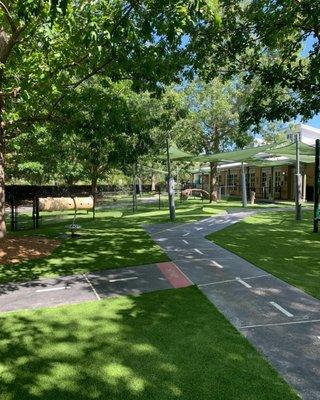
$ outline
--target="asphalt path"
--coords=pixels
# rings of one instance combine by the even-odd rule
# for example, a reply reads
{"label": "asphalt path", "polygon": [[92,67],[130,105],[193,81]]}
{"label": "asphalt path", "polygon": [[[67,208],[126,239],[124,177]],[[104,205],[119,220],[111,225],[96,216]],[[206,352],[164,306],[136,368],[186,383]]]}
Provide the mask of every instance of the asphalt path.
{"label": "asphalt path", "polygon": [[206,235],[235,223],[252,213],[250,212],[236,212],[232,214],[212,217],[192,224],[161,224],[144,227],[179,268],[225,316],[256,348],[297,391],[306,400],[320,400],[320,301],[275,277],[234,254],[205,239]]}

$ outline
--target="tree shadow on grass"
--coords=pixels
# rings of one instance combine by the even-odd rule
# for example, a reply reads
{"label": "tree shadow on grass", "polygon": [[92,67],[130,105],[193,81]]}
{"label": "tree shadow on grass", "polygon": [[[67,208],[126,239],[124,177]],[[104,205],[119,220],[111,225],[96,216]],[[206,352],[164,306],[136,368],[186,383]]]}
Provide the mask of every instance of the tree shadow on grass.
{"label": "tree shadow on grass", "polygon": [[[26,281],[32,279],[36,279],[42,276],[58,276],[69,275],[91,271],[126,267],[149,264],[168,260],[168,258],[159,247],[143,229],[137,223],[118,218],[100,218],[95,221],[83,222],[80,233],[80,237],[63,240],[60,246],[48,257],[40,259],[26,261],[15,265],[0,265],[0,283],[20,281]],[[54,237],[56,237],[61,227],[60,225],[39,230],[39,234]]]}
{"label": "tree shadow on grass", "polygon": [[185,400],[232,399],[242,400],[255,399],[263,400],[298,399],[295,395],[270,367],[214,308],[196,288],[186,288],[132,297],[125,297],[67,307],[9,314],[1,317],[0,344],[0,385],[1,399],[20,400],[40,399],[49,400],[109,399],[116,400],[160,400],[181,399]]}

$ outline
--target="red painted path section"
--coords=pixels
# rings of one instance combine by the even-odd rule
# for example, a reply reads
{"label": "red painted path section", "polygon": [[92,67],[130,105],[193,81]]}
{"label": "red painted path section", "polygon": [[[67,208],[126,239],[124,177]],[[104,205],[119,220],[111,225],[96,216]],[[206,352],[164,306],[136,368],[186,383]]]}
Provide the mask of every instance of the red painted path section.
{"label": "red painted path section", "polygon": [[165,262],[163,263],[158,263],[157,266],[158,268],[161,272],[174,288],[180,288],[190,286],[194,284],[181,272],[181,271],[174,263],[170,262]]}

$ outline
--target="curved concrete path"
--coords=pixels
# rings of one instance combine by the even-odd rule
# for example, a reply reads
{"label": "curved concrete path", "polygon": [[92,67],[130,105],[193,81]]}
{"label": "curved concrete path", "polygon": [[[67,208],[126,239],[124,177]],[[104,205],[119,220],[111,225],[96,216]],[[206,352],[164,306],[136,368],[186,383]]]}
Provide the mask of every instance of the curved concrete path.
{"label": "curved concrete path", "polygon": [[201,221],[189,224],[161,224],[144,227],[178,267],[207,297],[246,338],[264,355],[275,368],[299,393],[306,400],[320,400],[320,301],[260,269],[234,254],[205,239],[205,235],[224,228],[236,222],[253,213],[249,212],[236,212],[232,214],[212,217]]}

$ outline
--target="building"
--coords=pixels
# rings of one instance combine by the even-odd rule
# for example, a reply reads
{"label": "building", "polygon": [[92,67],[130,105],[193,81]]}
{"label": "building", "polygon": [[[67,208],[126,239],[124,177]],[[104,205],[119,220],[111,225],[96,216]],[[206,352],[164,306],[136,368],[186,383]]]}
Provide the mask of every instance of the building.
{"label": "building", "polygon": [[[294,200],[295,178],[295,161],[294,157],[288,157],[280,156],[278,157],[268,157],[253,163],[244,163],[245,167],[247,188],[248,193],[254,190],[257,198],[272,200]],[[232,196],[237,197],[241,195],[241,162],[235,162],[233,163],[219,163],[218,168],[218,180],[217,185],[219,193],[223,196]],[[302,176],[302,194],[303,200],[312,201],[314,193],[314,163],[306,162],[300,162],[300,172]],[[320,139],[320,130],[304,124],[300,124],[295,127],[295,133],[289,132],[286,137],[290,141],[294,141],[297,133],[301,142],[310,146],[314,146],[316,139]],[[207,164],[198,169],[193,171],[192,178],[194,187],[209,191],[210,166]]]}

